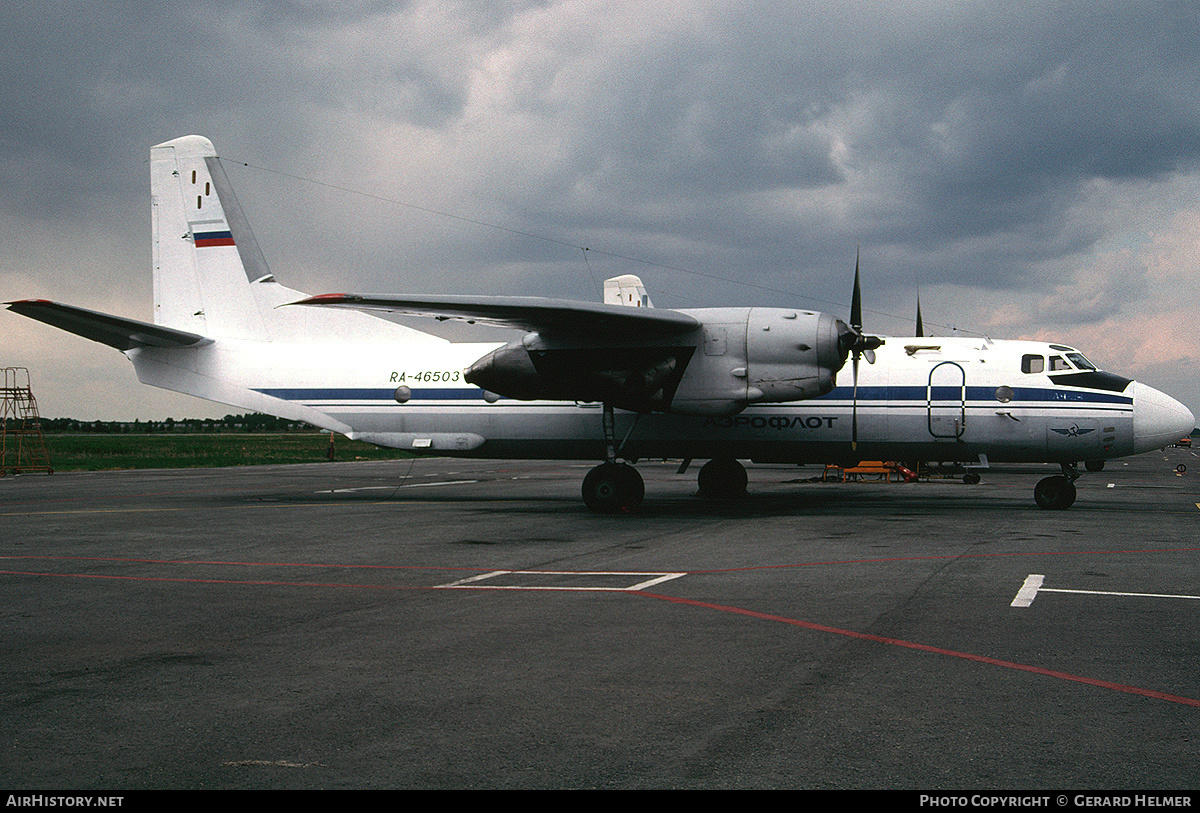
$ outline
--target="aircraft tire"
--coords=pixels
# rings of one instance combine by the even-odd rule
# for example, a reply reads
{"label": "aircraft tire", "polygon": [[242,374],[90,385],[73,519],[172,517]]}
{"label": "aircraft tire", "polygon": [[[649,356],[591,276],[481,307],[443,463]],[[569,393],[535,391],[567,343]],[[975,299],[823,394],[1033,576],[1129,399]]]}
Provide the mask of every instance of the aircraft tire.
{"label": "aircraft tire", "polygon": [[585,476],[582,486],[582,496],[585,503],[590,510],[597,513],[633,513],[639,509],[644,499],[644,481],[635,468],[627,464],[606,462],[594,468]]}
{"label": "aircraft tire", "polygon": [[1085,462],[1085,467],[1088,472],[1098,472],[1103,470],[1105,464],[1105,460],[1089,460]]}
{"label": "aircraft tire", "polygon": [[699,494],[706,499],[735,499],[745,495],[748,482],[748,477],[744,466],[734,458],[714,458],[703,465],[698,474]]}
{"label": "aircraft tire", "polygon": [[1040,508],[1051,510],[1065,510],[1073,504],[1077,495],[1076,486],[1062,474],[1045,478],[1038,483],[1034,492],[1035,500]]}

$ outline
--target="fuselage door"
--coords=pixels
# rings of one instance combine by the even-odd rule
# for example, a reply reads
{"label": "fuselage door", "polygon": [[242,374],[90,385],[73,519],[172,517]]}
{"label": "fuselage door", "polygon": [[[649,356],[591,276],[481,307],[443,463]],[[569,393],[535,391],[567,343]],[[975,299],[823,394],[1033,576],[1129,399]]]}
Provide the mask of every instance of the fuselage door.
{"label": "fuselage door", "polygon": [[936,438],[956,439],[961,437],[965,430],[965,371],[957,362],[945,361],[934,366],[930,371],[927,388],[928,428],[931,435]]}
{"label": "fuselage door", "polygon": [[721,325],[709,325],[705,331],[705,354],[709,356],[724,356],[727,351],[727,334],[725,326]]}

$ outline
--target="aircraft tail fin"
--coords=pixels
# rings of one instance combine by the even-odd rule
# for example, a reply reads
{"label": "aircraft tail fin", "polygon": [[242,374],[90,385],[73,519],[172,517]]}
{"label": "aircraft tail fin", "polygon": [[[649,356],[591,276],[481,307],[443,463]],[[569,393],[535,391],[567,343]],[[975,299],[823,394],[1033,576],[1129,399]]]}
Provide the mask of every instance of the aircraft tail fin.
{"label": "aircraft tail fin", "polygon": [[267,341],[311,341],[359,339],[426,341],[443,342],[434,336],[371,314],[350,312],[314,315],[275,308],[307,295],[276,283],[211,141],[191,134],[152,147],[151,157],[154,323],[202,336]]}
{"label": "aircraft tail fin", "polygon": [[636,307],[654,307],[654,306],[642,281],[637,275],[623,275],[605,280],[603,303]]}
{"label": "aircraft tail fin", "polygon": [[269,335],[250,285],[274,282],[210,140],[193,134],[157,145],[151,149],[151,167],[154,315],[154,323],[204,335],[265,340]]}

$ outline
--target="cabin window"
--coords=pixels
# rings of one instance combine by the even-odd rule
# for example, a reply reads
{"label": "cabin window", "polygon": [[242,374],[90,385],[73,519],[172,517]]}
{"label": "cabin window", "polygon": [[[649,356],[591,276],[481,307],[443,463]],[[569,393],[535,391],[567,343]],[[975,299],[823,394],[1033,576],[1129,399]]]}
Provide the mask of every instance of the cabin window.
{"label": "cabin window", "polygon": [[1096,370],[1097,368],[1081,354],[1076,352],[1067,353],[1067,358],[1073,363],[1076,368],[1083,370]]}
{"label": "cabin window", "polygon": [[1050,371],[1060,371],[1072,369],[1066,360],[1060,356],[1052,356],[1050,359]]}
{"label": "cabin window", "polygon": [[1022,357],[1022,372],[1027,373],[1040,373],[1044,371],[1045,367],[1045,360],[1043,356],[1029,354]]}

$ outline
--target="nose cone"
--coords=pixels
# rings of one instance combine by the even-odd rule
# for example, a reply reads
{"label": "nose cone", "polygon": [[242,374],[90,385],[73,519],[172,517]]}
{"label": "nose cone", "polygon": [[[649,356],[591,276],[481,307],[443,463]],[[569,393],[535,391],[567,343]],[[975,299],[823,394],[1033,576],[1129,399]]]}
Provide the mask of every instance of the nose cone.
{"label": "nose cone", "polygon": [[1164,393],[1135,381],[1132,386],[1134,399],[1134,452],[1140,453],[1168,446],[1191,432],[1195,426],[1195,418],[1187,407]]}

